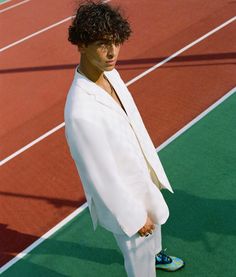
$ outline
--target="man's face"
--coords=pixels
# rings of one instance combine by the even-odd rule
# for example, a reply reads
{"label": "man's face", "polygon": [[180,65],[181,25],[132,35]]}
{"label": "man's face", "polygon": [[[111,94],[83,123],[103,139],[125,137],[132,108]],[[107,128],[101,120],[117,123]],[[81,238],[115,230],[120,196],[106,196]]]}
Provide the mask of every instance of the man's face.
{"label": "man's face", "polygon": [[89,64],[99,70],[103,72],[104,71],[108,71],[112,70],[115,66],[118,56],[120,48],[120,44],[116,44],[113,42],[102,40],[89,44],[88,46],[84,46],[80,47],[80,51],[84,56]]}

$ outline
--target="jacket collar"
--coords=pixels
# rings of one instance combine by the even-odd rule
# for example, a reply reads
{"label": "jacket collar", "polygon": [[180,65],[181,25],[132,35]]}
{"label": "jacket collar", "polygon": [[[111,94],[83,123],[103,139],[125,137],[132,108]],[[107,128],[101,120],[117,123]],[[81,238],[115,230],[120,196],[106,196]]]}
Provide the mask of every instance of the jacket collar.
{"label": "jacket collar", "polygon": [[125,96],[122,92],[122,89],[120,85],[116,79],[111,74],[104,72],[105,75],[115,90],[119,98],[127,113],[127,115],[121,106],[103,89],[95,83],[90,80],[85,76],[79,73],[78,74],[77,67],[76,66],[74,81],[76,85],[80,87],[88,94],[93,95],[98,102],[106,106],[120,114],[121,116],[130,122],[130,108],[126,102]]}

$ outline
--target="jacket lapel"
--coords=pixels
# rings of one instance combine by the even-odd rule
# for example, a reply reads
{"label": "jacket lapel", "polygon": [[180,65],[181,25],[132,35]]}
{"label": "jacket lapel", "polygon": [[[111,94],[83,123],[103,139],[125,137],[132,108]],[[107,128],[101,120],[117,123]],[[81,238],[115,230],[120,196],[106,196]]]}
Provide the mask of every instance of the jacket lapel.
{"label": "jacket lapel", "polygon": [[127,113],[127,115],[121,106],[104,90],[99,86],[87,78],[83,75],[78,73],[76,67],[75,76],[75,84],[83,88],[84,91],[89,94],[94,96],[96,100],[97,101],[103,105],[107,106],[108,107],[118,113],[126,120],[130,123],[130,119],[128,115],[129,115],[129,108],[127,104],[126,103],[125,98],[121,92],[121,88],[114,79],[109,76],[106,75],[106,76],[115,90],[119,98]]}
{"label": "jacket lapel", "polygon": [[[117,94],[118,98],[119,98],[126,112],[126,114],[121,106],[118,104],[119,107],[126,116],[130,117],[130,107],[127,101],[124,91],[123,87],[122,89],[123,84],[120,84],[117,79],[113,78],[112,77],[109,73],[105,73],[106,76],[109,81],[115,90]],[[125,88],[126,90],[126,87]]]}

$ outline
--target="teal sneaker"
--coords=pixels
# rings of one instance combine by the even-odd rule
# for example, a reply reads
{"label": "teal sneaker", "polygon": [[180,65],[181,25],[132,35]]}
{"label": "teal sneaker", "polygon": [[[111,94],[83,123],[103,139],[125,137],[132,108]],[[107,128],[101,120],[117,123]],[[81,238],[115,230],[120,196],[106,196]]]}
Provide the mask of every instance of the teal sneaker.
{"label": "teal sneaker", "polygon": [[171,256],[166,255],[163,250],[155,256],[155,261],[156,269],[161,269],[166,271],[170,271],[170,272],[179,270],[181,268],[185,265],[184,261],[179,258]]}

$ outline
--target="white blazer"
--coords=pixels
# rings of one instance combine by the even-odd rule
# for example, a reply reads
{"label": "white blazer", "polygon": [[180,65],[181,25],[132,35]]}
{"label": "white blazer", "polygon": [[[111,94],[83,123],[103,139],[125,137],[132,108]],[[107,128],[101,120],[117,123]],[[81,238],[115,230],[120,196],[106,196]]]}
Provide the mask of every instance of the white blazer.
{"label": "white blazer", "polygon": [[152,182],[144,155],[154,170],[163,187],[173,192],[155,148],[145,127],[132,97],[126,86],[115,69],[104,73],[114,88],[127,113],[121,107],[107,92],[84,76],[75,71],[75,76],[67,97],[65,108],[65,132],[70,151],[75,163],[82,182],[95,230],[98,223],[108,230],[118,234],[126,234],[130,237],[139,231],[144,226],[148,213],[156,224],[164,224],[170,214],[165,201],[158,187]]}

